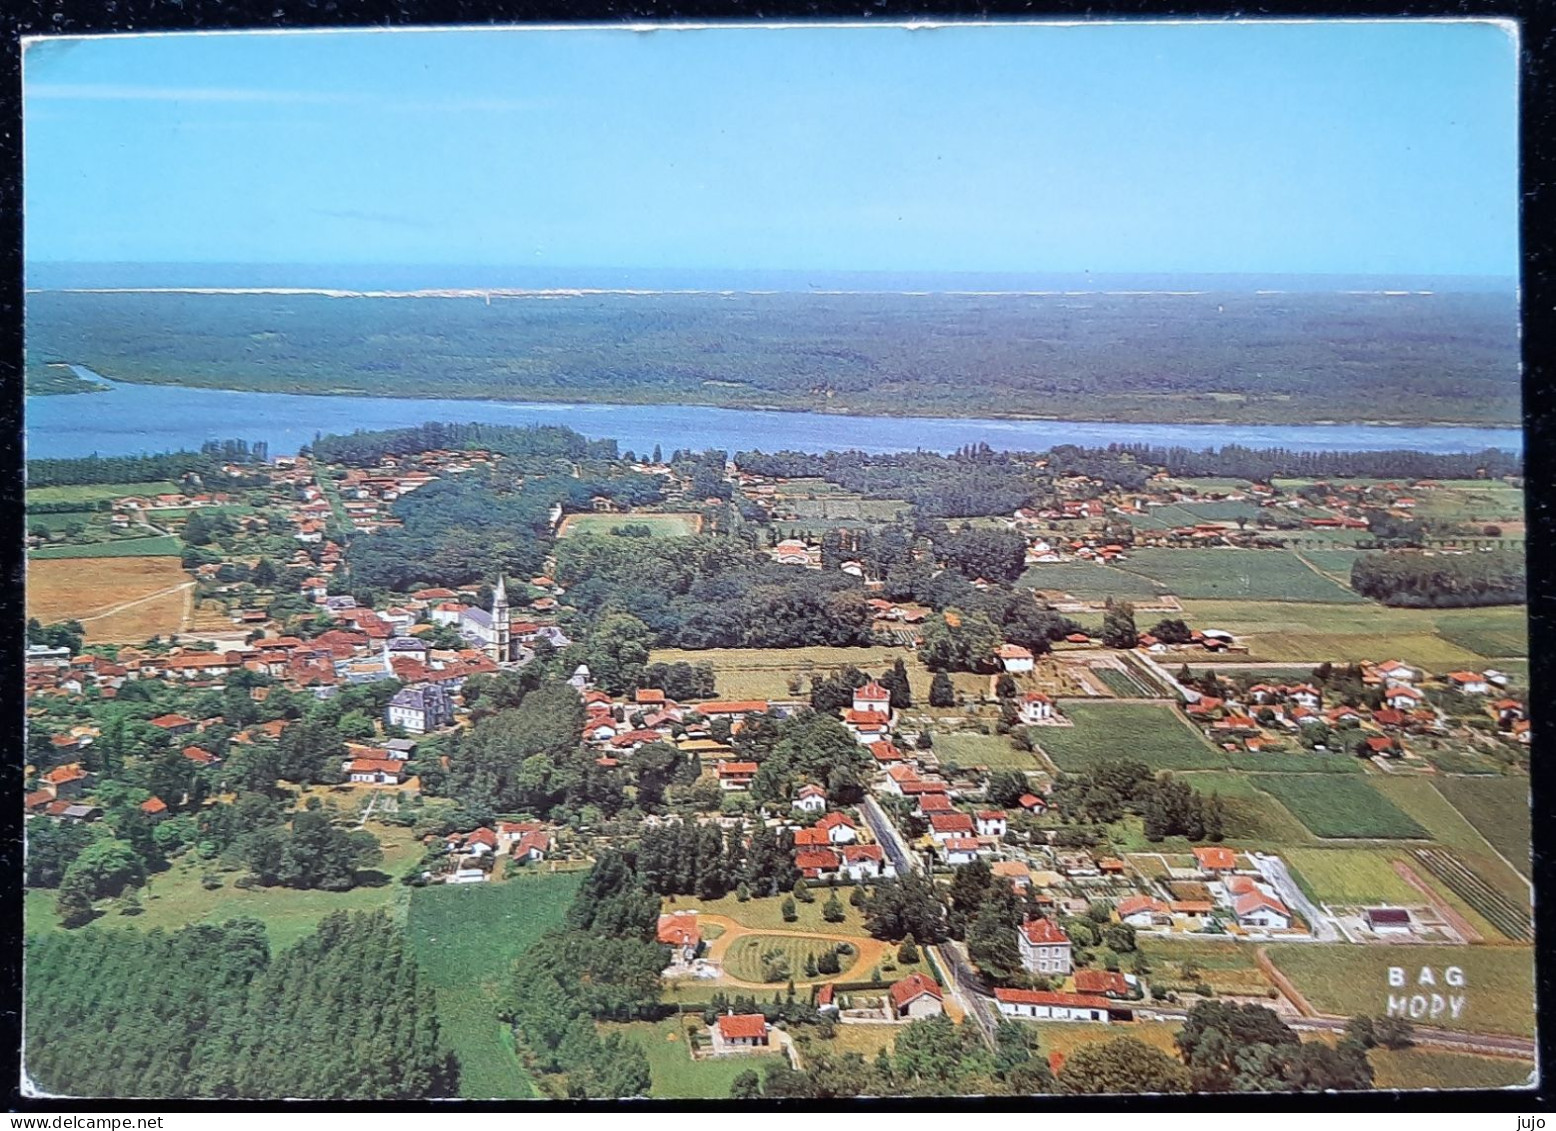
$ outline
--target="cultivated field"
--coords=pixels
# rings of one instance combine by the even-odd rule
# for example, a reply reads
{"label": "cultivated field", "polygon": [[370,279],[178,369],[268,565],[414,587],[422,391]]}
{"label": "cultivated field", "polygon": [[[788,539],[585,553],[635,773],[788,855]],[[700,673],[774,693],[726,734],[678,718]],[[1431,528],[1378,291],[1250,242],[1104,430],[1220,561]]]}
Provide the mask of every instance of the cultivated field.
{"label": "cultivated field", "polygon": [[[887,647],[851,648],[812,647],[791,649],[714,649],[704,650],[654,649],[649,663],[673,663],[708,664],[714,669],[718,697],[724,699],[795,699],[788,682],[796,675],[806,679],[800,697],[808,694],[810,674],[828,674],[849,664],[876,676],[888,670],[897,658],[905,659],[916,707],[927,704],[931,674],[901,648]],[[959,689],[973,693],[987,689],[987,677],[960,672],[955,681]]]}
{"label": "cultivated field", "polygon": [[129,538],[100,542],[44,546],[29,552],[29,560],[73,560],[107,558],[156,557],[180,554],[183,545],[176,536],[168,535],[157,535],[143,538]]}
{"label": "cultivated field", "polygon": [[[1464,994],[1467,1004],[1457,1020],[1444,1013],[1435,1019],[1420,1018],[1421,1023],[1445,1028],[1532,1036],[1535,1022],[1533,953],[1529,948],[1509,946],[1438,946],[1418,944],[1391,946],[1316,946],[1300,944],[1274,944],[1266,948],[1274,962],[1318,1011],[1340,1016],[1386,1013],[1389,994],[1439,993],[1445,996],[1452,989],[1443,983],[1447,967],[1456,966],[1465,973],[1465,986],[1452,992]],[[1388,968],[1401,967],[1407,971],[1407,987],[1389,987]],[[1418,985],[1421,968],[1431,967],[1436,986]]]}
{"label": "cultivated field", "polygon": [[1426,830],[1360,777],[1344,775],[1255,774],[1252,782],[1278,799],[1316,835],[1322,838],[1350,838],[1381,839],[1426,838]]}
{"label": "cultivated field", "polygon": [[1079,771],[1104,760],[1127,758],[1142,760],[1155,769],[1221,769],[1231,766],[1229,755],[1204,741],[1167,705],[1069,701],[1062,704],[1062,711],[1074,721],[1075,726],[1034,728],[1033,737],[1061,770]]}
{"label": "cultivated field", "polygon": [[27,505],[68,503],[88,504],[128,496],[145,497],[179,492],[179,485],[170,481],[153,481],[154,482],[54,486],[29,488],[25,493]]}
{"label": "cultivated field", "polygon": [[557,532],[558,538],[586,534],[609,536],[614,529],[629,526],[647,526],[656,537],[691,536],[701,531],[702,515],[685,513],[611,513],[597,514],[570,514],[564,518]]}
{"label": "cultivated field", "polygon": [[[1425,778],[1392,776],[1375,778],[1374,785],[1403,811],[1427,828],[1433,839],[1450,848],[1474,871],[1508,898],[1528,902],[1529,888],[1526,878],[1491,851],[1484,836],[1448,799],[1455,787],[1449,786],[1446,793]],[[1505,823],[1523,829],[1527,839],[1530,819],[1526,793],[1498,818]],[[1468,779],[1443,778],[1455,782]]]}
{"label": "cultivated field", "polygon": [[178,557],[109,558],[31,561],[27,566],[26,614],[46,623],[80,620],[88,641],[139,642],[159,634],[168,635],[183,629],[192,581],[182,568]]}
{"label": "cultivated field", "polygon": [[1483,666],[1486,658],[1455,639],[1472,640],[1481,646],[1501,648],[1519,641],[1508,632],[1524,632],[1525,612],[1521,605],[1479,609],[1416,609],[1390,608],[1373,603],[1349,604],[1184,599],[1185,618],[1196,627],[1224,629],[1233,633],[1250,648],[1250,660],[1309,663],[1399,659],[1442,671],[1463,666]]}
{"label": "cultivated field", "polygon": [[1369,1051],[1368,1056],[1374,1068],[1374,1085],[1381,1089],[1480,1089],[1514,1087],[1528,1084],[1535,1065],[1531,1062],[1501,1057],[1489,1057],[1418,1046],[1407,1050],[1393,1051],[1379,1047]]}
{"label": "cultivated field", "polygon": [[1391,865],[1397,854],[1379,850],[1355,848],[1288,848],[1281,851],[1281,856],[1296,875],[1304,891],[1317,902],[1344,905],[1379,903],[1415,905],[1425,903],[1422,894],[1405,882]]}
{"label": "cultivated field", "polygon": [[1437,789],[1462,816],[1525,878],[1531,878],[1531,816],[1529,782],[1521,777],[1439,777],[1434,784]]}
{"label": "cultivated field", "polygon": [[1120,568],[1153,581],[1181,598],[1340,603],[1362,603],[1365,599],[1328,577],[1320,575],[1292,553],[1274,550],[1141,548],[1134,551]]}
{"label": "cultivated field", "polygon": [[1158,597],[1167,590],[1143,577],[1112,567],[1079,562],[1062,562],[1032,565],[1026,569],[1018,583],[1023,588],[1066,592],[1079,599],[1100,601],[1110,596],[1130,599]]}

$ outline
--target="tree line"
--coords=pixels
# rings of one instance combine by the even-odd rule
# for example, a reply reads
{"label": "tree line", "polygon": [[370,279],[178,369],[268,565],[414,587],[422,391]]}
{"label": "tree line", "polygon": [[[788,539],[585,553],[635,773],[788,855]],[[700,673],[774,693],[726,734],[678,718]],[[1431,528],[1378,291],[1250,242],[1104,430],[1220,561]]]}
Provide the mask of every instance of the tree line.
{"label": "tree line", "polygon": [[1353,561],[1350,582],[1354,591],[1388,605],[1432,608],[1471,607],[1522,603],[1526,598],[1526,564],[1522,553],[1507,551],[1490,551],[1454,555],[1409,553],[1365,554]]}

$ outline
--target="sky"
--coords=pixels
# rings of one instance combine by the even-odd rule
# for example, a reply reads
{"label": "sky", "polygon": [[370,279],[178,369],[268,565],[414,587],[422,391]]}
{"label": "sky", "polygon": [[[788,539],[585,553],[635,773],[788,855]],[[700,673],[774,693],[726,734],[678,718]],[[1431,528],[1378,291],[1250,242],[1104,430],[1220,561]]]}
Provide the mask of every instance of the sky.
{"label": "sky", "polygon": [[1514,276],[1517,272],[1517,41],[1505,24],[1393,22],[965,26],[927,29],[834,26],[164,35],[30,41],[24,53],[25,245],[29,262],[339,264],[471,264],[554,267],[966,272],[1232,273]]}

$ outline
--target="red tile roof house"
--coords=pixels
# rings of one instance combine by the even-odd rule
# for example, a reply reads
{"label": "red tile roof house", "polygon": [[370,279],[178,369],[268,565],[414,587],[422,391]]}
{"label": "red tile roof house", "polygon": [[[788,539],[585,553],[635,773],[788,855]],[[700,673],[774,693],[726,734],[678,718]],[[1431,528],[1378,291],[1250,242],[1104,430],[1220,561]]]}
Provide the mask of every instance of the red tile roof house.
{"label": "red tile roof house", "polygon": [[1018,930],[1018,942],[1024,968],[1032,973],[1044,975],[1063,975],[1071,972],[1071,941],[1061,926],[1046,918],[1026,920]]}
{"label": "red tile roof house", "polygon": [[1006,1016],[1037,1020],[1110,1022],[1110,1011],[1118,1008],[1104,998],[1092,995],[1012,989],[1000,987],[993,990],[999,1012]]}
{"label": "red tile roof house", "polygon": [[816,822],[815,827],[826,832],[831,843],[839,844],[854,843],[857,839],[856,824],[845,814],[838,812],[828,814]]}
{"label": "red tile roof house", "polygon": [[1236,854],[1232,849],[1216,846],[1204,846],[1195,848],[1193,852],[1201,871],[1210,874],[1234,871],[1236,867]]}
{"label": "red tile roof house", "polygon": [[748,790],[759,769],[758,763],[751,761],[721,761],[717,767],[717,775],[720,788],[726,791]]}
{"label": "red tile roof house", "polygon": [[729,1048],[737,1049],[742,1048],[767,1047],[769,1043],[769,1030],[765,1018],[760,1014],[737,1014],[729,1013],[717,1018],[714,1027],[714,1040],[715,1052]]}
{"label": "red tile roof house", "polygon": [[1082,994],[1093,994],[1108,997],[1128,997],[1131,991],[1131,987],[1123,974],[1115,971],[1088,968],[1077,970],[1074,975],[1075,992]]}
{"label": "red tile roof house", "polygon": [[795,865],[806,879],[817,879],[827,875],[835,875],[841,866],[841,856],[831,849],[807,849],[796,850],[794,859]]}
{"label": "red tile roof house", "polygon": [[685,964],[694,960],[701,945],[700,926],[696,912],[680,912],[660,915],[657,926],[657,941],[672,948],[672,960]]}
{"label": "red tile roof house", "polygon": [[916,1019],[943,1014],[943,994],[938,984],[931,978],[922,973],[915,973],[892,984],[887,992],[893,1019]]}
{"label": "red tile roof house", "polygon": [[961,838],[970,838],[975,834],[975,828],[972,818],[966,814],[965,813],[934,814],[929,817],[930,834],[936,841],[941,842],[954,837]]}

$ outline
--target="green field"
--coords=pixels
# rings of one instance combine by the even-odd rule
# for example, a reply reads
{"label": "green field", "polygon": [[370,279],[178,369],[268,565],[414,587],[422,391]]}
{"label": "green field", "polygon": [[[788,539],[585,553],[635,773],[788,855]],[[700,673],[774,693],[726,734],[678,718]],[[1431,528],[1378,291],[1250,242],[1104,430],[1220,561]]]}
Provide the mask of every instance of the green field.
{"label": "green field", "polygon": [[1276,797],[1312,831],[1321,838],[1352,838],[1375,839],[1424,838],[1427,834],[1425,829],[1360,777],[1346,775],[1255,774],[1253,778],[1254,785]]}
{"label": "green field", "polygon": [[1122,569],[1149,579],[1182,598],[1341,603],[1365,603],[1363,598],[1328,577],[1319,575],[1289,551],[1234,549],[1172,549],[1147,547],[1132,551]]}
{"label": "green field", "polygon": [[662,909],[664,913],[695,910],[704,915],[721,915],[732,919],[753,931],[804,931],[831,935],[867,937],[859,911],[848,903],[846,891],[840,896],[845,916],[841,923],[829,923],[822,918],[822,910],[827,897],[825,890],[812,888],[818,898],[809,903],[796,901],[797,920],[793,923],[785,922],[782,917],[783,896],[755,898],[742,902],[733,894],[717,900],[706,901],[687,896],[667,898]]}
{"label": "green field", "polygon": [[[1529,887],[1526,878],[1491,851],[1480,831],[1448,799],[1431,781],[1424,778],[1394,776],[1373,778],[1375,786],[1402,810],[1425,827],[1434,840],[1452,849],[1468,867],[1508,898],[1525,902],[1529,900]],[[1524,828],[1526,838],[1529,825],[1528,808],[1521,808],[1504,818],[1505,822]],[[1483,779],[1449,779],[1444,781],[1479,781]]]}
{"label": "green field", "polygon": [[1296,875],[1303,890],[1316,902],[1343,905],[1379,903],[1415,905],[1423,902],[1421,894],[1404,881],[1391,867],[1392,853],[1374,849],[1291,848],[1282,850],[1281,855]]}
{"label": "green field", "polygon": [[[711,649],[707,650],[653,649],[648,662],[706,664],[713,668],[718,698],[782,700],[806,697],[811,673],[828,674],[850,664],[876,676],[887,671],[896,659],[905,658],[916,707],[926,704],[932,675],[901,648],[880,646],[864,648],[813,647],[788,649]],[[988,677],[958,672],[954,679],[960,690],[988,689]],[[789,680],[798,674],[806,679],[799,697],[789,690]]]}
{"label": "green field", "polygon": [[1489,659],[1509,657],[1527,657],[1529,649],[1527,620],[1522,607],[1499,607],[1490,609],[1453,610],[1453,616],[1444,618],[1439,631],[1444,638]]}
{"label": "green field", "polygon": [[693,1060],[688,1052],[687,1023],[693,1020],[699,1029],[703,1028],[700,1015],[672,1016],[657,1022],[635,1022],[623,1024],[601,1024],[600,1033],[623,1033],[635,1039],[647,1056],[652,1081],[650,1096],[661,1099],[728,1099],[733,1080],[744,1071],[755,1070],[760,1076],[768,1066],[788,1063],[782,1053],[740,1055]]}
{"label": "green field", "polygon": [[[1312,946],[1300,944],[1272,944],[1265,948],[1276,964],[1318,1011],[1339,1016],[1386,1013],[1389,994],[1447,992],[1443,977],[1448,966],[1458,966],[1465,974],[1465,985],[1455,992],[1464,994],[1467,1003],[1459,1018],[1420,1019],[1421,1023],[1445,1028],[1532,1036],[1535,1022],[1533,953],[1529,948],[1509,946],[1439,946],[1420,944],[1389,946]],[[1391,988],[1388,983],[1389,967],[1403,967],[1407,972],[1407,987]],[[1432,967],[1436,987],[1416,985],[1421,967]]]}
{"label": "green field", "polygon": [[1028,771],[1042,768],[1034,754],[1016,748],[1008,737],[963,733],[935,734],[933,751],[942,763],[952,762],[961,767],[982,766],[991,771],[1011,770]]}
{"label": "green field", "polygon": [[[834,949],[835,943],[820,939],[774,933],[743,935],[732,942],[723,955],[723,968],[729,976],[746,982],[764,982],[764,956],[775,952],[787,961],[789,976],[773,980],[781,985],[791,979],[798,983],[831,980],[839,975],[807,975],[804,970],[807,956],[819,959],[824,952]],[[838,955],[842,972],[845,976],[857,961],[857,945],[853,955]]]}
{"label": "green field", "polygon": [[1461,815],[1526,879],[1532,878],[1532,837],[1531,802],[1528,781],[1521,777],[1440,777],[1434,783],[1436,788]]}
{"label": "green field", "polygon": [[[95,921],[102,926],[173,930],[198,922],[219,923],[240,916],[264,921],[273,951],[278,951],[311,932],[322,918],[336,911],[366,911],[385,909],[398,916],[403,912],[409,889],[389,880],[422,851],[407,830],[373,825],[385,853],[373,882],[342,892],[254,887],[245,890],[233,886],[241,872],[217,872],[213,862],[196,860],[186,853],[166,871],[152,874],[142,894],[142,914],[127,917],[110,910]],[[29,933],[60,930],[54,908],[55,890],[28,889],[24,905],[24,929]],[[201,882],[203,875],[215,873],[222,881],[222,886],[208,891]]]}
{"label": "green field", "polygon": [[1368,1056],[1374,1068],[1374,1085],[1380,1089],[1414,1090],[1419,1089],[1488,1089],[1526,1086],[1535,1065],[1531,1062],[1499,1057],[1481,1056],[1419,1046],[1412,1049],[1393,1051],[1381,1047],[1370,1050]]}
{"label": "green field", "polygon": [[1250,660],[1311,663],[1396,658],[1438,670],[1481,665],[1486,658],[1449,638],[1467,632],[1501,632],[1524,624],[1524,608],[1517,606],[1476,609],[1417,609],[1391,608],[1371,603],[1350,604],[1184,599],[1185,618],[1195,627],[1224,629],[1233,633],[1250,648]]}
{"label": "green field", "polygon": [[1079,771],[1106,759],[1138,759],[1159,770],[1222,769],[1231,766],[1229,754],[1206,743],[1167,705],[1073,701],[1065,701],[1061,710],[1074,721],[1075,726],[1033,728],[1036,741],[1061,770]]}
{"label": "green field", "polygon": [[30,488],[25,491],[27,504],[74,503],[89,503],[128,496],[147,497],[162,494],[174,494],[180,492],[180,486],[170,481],[153,482],[55,486]]}
{"label": "green field", "polygon": [[1066,592],[1079,599],[1100,601],[1110,596],[1126,598],[1154,598],[1167,591],[1143,577],[1112,567],[1079,562],[1062,562],[1032,565],[1019,578],[1018,586],[1025,588]]}
{"label": "green field", "polygon": [[1183,776],[1198,791],[1207,795],[1215,792],[1222,800],[1225,811],[1225,835],[1229,843],[1264,849],[1294,845],[1311,845],[1317,843],[1316,838],[1290,811],[1270,794],[1256,788],[1248,774],[1233,772],[1195,772]]}
{"label": "green field", "polygon": [[560,923],[584,873],[526,874],[511,880],[471,885],[437,885],[414,890],[405,927],[419,963],[434,986],[443,1036],[460,1060],[460,1095],[466,1099],[529,1098],[538,1093],[507,1040],[497,1014],[515,959],[547,929]]}
{"label": "green field", "polygon": [[47,546],[29,552],[29,557],[35,559],[68,559],[130,557],[175,556],[182,554],[182,544],[177,537],[169,535],[140,538],[131,538],[108,542]]}
{"label": "green field", "polygon": [[594,535],[609,536],[614,529],[630,525],[648,527],[655,537],[673,537],[694,535],[701,527],[701,516],[694,514],[662,513],[569,514],[564,520],[560,536]]}

